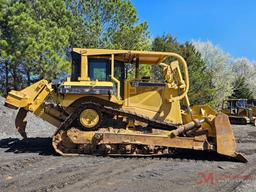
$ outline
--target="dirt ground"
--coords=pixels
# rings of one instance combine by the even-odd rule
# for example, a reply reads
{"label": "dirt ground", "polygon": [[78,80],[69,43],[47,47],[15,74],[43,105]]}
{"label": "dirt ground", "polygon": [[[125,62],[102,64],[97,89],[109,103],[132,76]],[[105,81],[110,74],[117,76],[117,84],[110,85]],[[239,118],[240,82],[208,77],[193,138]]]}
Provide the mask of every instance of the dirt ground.
{"label": "dirt ground", "polygon": [[246,155],[249,162],[245,164],[236,162],[231,162],[212,154],[198,153],[193,152],[179,155],[167,158],[116,158],[96,156],[62,157],[54,155],[51,145],[51,136],[54,130],[52,126],[32,115],[28,115],[28,123],[27,130],[29,139],[22,141],[20,136],[15,132],[14,121],[16,111],[3,107],[4,100],[0,97],[0,192],[31,191],[84,191],[88,192],[111,191],[136,191],[140,192],[167,191],[226,191],[235,191],[239,192],[248,191],[256,191],[256,152],[255,144],[256,142],[256,127],[250,126],[233,126],[237,142],[238,151]]}

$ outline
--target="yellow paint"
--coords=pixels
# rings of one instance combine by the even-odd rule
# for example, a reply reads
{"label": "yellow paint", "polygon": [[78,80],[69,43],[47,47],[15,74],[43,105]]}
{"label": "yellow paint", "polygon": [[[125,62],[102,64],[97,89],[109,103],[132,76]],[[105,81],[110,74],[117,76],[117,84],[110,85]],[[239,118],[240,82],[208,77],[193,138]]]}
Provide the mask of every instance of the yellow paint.
{"label": "yellow paint", "polygon": [[81,59],[81,77],[77,78],[81,81],[84,81],[89,80],[88,73],[88,57],[86,56],[82,56]]}
{"label": "yellow paint", "polygon": [[112,82],[104,81],[72,81],[74,82],[70,81],[70,82],[67,81],[62,84],[65,86],[85,86],[98,87],[102,86],[113,87],[113,83]]}
{"label": "yellow paint", "polygon": [[114,66],[115,68],[114,61],[114,54],[112,54],[111,57],[111,80],[115,82],[117,85],[117,98],[120,99],[120,81],[114,77]]}
{"label": "yellow paint", "polygon": [[47,80],[41,80],[30,86],[20,91],[15,91],[13,90],[9,92],[7,97],[6,99],[6,103],[7,103],[14,106],[18,108],[22,107],[32,112],[36,111],[39,106],[45,101],[45,99],[53,90]]}
{"label": "yellow paint", "polygon": [[[189,82],[188,69],[185,59],[176,53],[164,52],[134,51],[126,50],[85,49],[75,48],[73,50],[81,55],[81,75],[76,82],[68,80],[61,85],[64,86],[79,86],[83,89],[83,86],[94,88],[99,87],[112,87],[117,86],[117,94],[108,95],[78,94],[58,94],[46,80],[42,80],[20,91],[10,91],[5,102],[10,106],[19,108],[21,107],[37,115],[47,121],[58,127],[63,120],[63,116],[72,113],[75,109],[72,104],[86,101],[88,97],[95,97],[103,103],[117,104],[123,109],[129,111],[148,117],[150,119],[154,119],[174,124],[178,126],[196,122],[195,119],[201,120],[205,120],[200,129],[207,132],[207,134],[191,138],[191,137],[175,140],[176,144],[181,148],[186,148],[201,149],[204,142],[207,143],[206,136],[210,136],[216,139],[221,154],[226,154],[231,156],[235,154],[233,142],[233,136],[227,136],[225,132],[225,126],[221,128],[222,124],[217,122],[218,127],[216,127],[216,117],[225,123],[226,117],[218,114],[208,106],[203,105],[199,106],[193,106],[190,112],[190,103],[188,98]],[[135,80],[125,81],[124,88],[124,98],[120,99],[121,86],[119,80],[115,77],[114,72],[115,60],[135,64],[133,59],[138,59],[140,64],[160,65],[163,69],[163,74],[165,82],[164,86],[160,87],[142,86],[132,86],[132,81],[146,82],[139,79]],[[97,57],[103,57],[111,60],[111,81],[90,81],[88,74],[88,59]],[[85,109],[80,116],[80,120],[81,124],[88,128],[93,127],[99,122],[99,117],[96,111],[92,109]],[[69,134],[75,135],[73,143],[83,142],[85,140],[89,142],[93,139],[94,132],[81,133],[75,132],[66,132]],[[225,145],[220,143],[226,139],[232,146],[232,150],[225,151]],[[168,64],[164,63],[169,56],[176,60]],[[201,142],[199,147],[193,142],[187,142],[194,139]],[[49,100],[59,105],[62,109],[50,104]],[[232,132],[231,126],[227,127],[227,133]],[[170,133],[166,132],[162,135],[169,135]],[[181,104],[185,109],[181,110]],[[61,112],[65,109],[65,113]],[[84,138],[81,134],[85,134]],[[219,133],[223,135],[216,135]]]}
{"label": "yellow paint", "polygon": [[97,112],[93,109],[85,109],[80,115],[80,122],[84,127],[88,128],[92,128],[96,126],[99,122],[100,118]]}

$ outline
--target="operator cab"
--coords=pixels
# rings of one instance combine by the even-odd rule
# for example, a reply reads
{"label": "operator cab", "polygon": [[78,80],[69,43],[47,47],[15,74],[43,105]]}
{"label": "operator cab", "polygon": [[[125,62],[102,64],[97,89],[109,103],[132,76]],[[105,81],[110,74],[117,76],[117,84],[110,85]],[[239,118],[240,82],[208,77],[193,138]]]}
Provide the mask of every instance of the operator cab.
{"label": "operator cab", "polygon": [[[87,71],[90,81],[100,81],[107,82],[111,81],[111,60],[108,58],[98,58],[94,57],[96,58],[88,58],[88,67]],[[126,77],[125,76],[125,66],[124,62],[115,60],[114,63],[114,77],[120,81],[120,95],[123,99],[124,93],[124,82]],[[71,81],[79,81],[79,77],[81,77],[81,55],[75,52],[72,52],[72,70]],[[116,88],[114,86],[114,92],[116,92]]]}
{"label": "operator cab", "polygon": [[[89,57],[88,62],[88,74],[91,81],[111,81],[111,60],[107,59],[92,58],[90,59]],[[125,66],[124,62],[116,61],[115,59],[114,70],[114,77],[120,81],[120,95],[123,99],[124,94],[124,90],[125,70]],[[114,91],[116,94],[116,88],[115,86]]]}
{"label": "operator cab", "polygon": [[[164,120],[169,115],[169,121],[175,123],[182,123],[182,117],[180,116],[174,120],[171,115],[164,110],[167,103],[172,102],[173,108],[180,108],[180,103],[185,106],[189,106],[189,101],[187,95],[189,79],[187,73],[184,74],[184,80],[180,69],[180,65],[183,65],[183,70],[188,70],[185,61],[177,55],[172,53],[122,50],[92,49],[88,49],[74,48],[72,52],[72,72],[71,79],[69,79],[58,88],[60,94],[77,94],[86,96],[87,95],[104,98],[120,105],[122,104],[131,109],[136,108],[142,110],[152,111],[152,117]],[[159,70],[159,75],[152,77],[151,72],[152,68],[154,70]],[[169,61],[166,59],[171,57],[171,62]],[[169,64],[164,64],[165,61],[170,62]],[[182,103],[178,102],[182,99]]]}

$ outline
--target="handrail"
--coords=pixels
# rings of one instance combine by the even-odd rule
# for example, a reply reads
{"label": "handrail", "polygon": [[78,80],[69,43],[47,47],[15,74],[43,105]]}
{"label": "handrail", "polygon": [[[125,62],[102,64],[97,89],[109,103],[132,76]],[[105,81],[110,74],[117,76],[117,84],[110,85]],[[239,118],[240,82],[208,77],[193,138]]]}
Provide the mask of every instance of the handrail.
{"label": "handrail", "polygon": [[111,54],[111,80],[113,80],[116,84],[117,82],[117,98],[120,99],[120,81],[114,77],[114,54]]}
{"label": "handrail", "polygon": [[[180,63],[182,64],[184,73],[185,89],[181,95],[171,98],[172,101],[176,101],[180,100],[185,99],[185,101],[188,108],[190,105],[190,103],[187,95],[189,88],[189,80],[188,69],[187,64],[183,57],[178,54],[174,53],[166,53],[166,55],[174,57],[178,60],[177,68],[178,72],[179,79],[182,80],[183,80],[180,69],[179,64]],[[165,65],[171,67],[172,62],[168,65],[164,63],[159,64],[161,65]]]}

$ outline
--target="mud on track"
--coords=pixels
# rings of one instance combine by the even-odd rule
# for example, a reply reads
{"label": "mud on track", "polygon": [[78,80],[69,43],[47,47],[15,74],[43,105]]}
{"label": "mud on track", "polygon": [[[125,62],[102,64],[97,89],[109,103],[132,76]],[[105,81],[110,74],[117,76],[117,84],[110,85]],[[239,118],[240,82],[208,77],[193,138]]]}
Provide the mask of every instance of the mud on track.
{"label": "mud on track", "polygon": [[0,100],[0,189],[1,192],[30,191],[96,191],[143,191],[147,192],[156,191],[249,191],[256,191],[256,137],[256,127],[250,126],[233,126],[237,140],[238,150],[246,155],[249,161],[247,164],[227,161],[221,157],[214,154],[187,152],[170,157],[160,158],[116,158],[96,156],[60,157],[55,155],[51,146],[51,136],[54,130],[50,125],[31,115],[28,118],[28,135],[30,138],[24,141],[15,131],[14,126],[15,111],[6,108],[2,106],[3,100]]}

